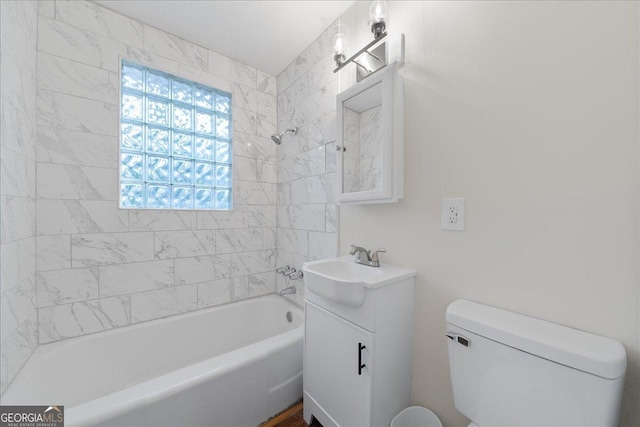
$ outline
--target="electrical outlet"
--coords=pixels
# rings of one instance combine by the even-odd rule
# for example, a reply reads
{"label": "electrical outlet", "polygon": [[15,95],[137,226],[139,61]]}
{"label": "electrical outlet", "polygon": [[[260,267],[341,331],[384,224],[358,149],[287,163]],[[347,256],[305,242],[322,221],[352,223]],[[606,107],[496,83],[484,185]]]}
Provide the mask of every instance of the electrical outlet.
{"label": "electrical outlet", "polygon": [[441,229],[446,230],[464,231],[465,209],[465,198],[452,198],[450,199],[443,199],[442,204]]}
{"label": "electrical outlet", "polygon": [[457,223],[458,216],[458,212],[457,207],[453,205],[449,205],[448,208],[448,222],[449,224],[453,224]]}

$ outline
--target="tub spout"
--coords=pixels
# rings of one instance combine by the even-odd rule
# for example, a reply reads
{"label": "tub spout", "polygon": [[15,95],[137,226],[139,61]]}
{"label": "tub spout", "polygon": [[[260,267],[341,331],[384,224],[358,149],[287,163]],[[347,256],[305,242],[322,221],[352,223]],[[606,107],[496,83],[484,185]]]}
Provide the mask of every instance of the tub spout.
{"label": "tub spout", "polygon": [[289,294],[296,294],[296,290],[295,286],[291,286],[289,287],[288,287],[279,292],[279,295],[282,296]]}

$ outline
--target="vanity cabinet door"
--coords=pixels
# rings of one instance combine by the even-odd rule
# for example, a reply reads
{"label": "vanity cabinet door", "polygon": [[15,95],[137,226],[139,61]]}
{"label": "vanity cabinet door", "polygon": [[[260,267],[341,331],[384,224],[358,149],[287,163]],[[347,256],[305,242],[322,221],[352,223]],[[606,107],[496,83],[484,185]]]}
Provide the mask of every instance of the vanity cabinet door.
{"label": "vanity cabinet door", "polygon": [[370,424],[372,391],[371,373],[373,372],[373,341],[371,333],[311,303],[306,302],[304,386],[305,390],[334,420],[339,426],[365,426]]}

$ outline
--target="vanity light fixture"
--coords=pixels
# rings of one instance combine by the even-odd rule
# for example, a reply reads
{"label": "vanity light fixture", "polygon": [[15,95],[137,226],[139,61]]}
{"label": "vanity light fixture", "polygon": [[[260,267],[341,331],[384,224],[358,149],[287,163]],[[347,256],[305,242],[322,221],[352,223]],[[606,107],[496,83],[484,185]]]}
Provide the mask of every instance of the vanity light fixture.
{"label": "vanity light fixture", "polygon": [[387,36],[386,29],[386,21],[388,6],[386,0],[374,0],[370,6],[368,23],[375,38],[348,59],[346,59],[345,52],[347,45],[346,25],[339,25],[336,33],[333,37],[334,58],[337,67],[334,71],[335,74],[347,65],[352,62],[357,65],[356,74],[356,81],[360,81],[379,70],[385,67],[388,63],[387,43],[381,41]]}

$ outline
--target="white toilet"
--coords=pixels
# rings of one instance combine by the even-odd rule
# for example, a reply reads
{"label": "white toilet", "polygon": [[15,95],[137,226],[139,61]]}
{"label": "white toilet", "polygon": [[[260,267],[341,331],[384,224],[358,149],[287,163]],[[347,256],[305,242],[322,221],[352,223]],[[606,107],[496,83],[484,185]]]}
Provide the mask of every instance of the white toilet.
{"label": "white toilet", "polygon": [[449,305],[446,315],[451,378],[456,409],[478,426],[617,426],[626,368],[626,354],[622,345],[616,341],[567,327],[464,300],[458,300]]}

